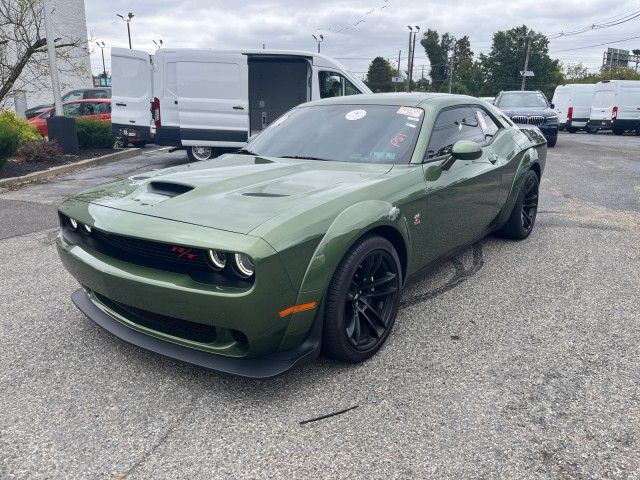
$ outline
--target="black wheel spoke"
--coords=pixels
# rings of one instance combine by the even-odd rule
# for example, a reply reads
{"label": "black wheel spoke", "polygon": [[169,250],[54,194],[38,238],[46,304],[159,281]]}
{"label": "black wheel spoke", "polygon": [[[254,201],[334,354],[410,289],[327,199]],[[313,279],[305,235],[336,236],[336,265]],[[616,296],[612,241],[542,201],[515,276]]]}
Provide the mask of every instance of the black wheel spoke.
{"label": "black wheel spoke", "polygon": [[388,272],[382,277],[376,280],[375,280],[371,283],[366,285],[366,288],[374,288],[382,286],[392,282],[397,278],[397,274]]}
{"label": "black wheel spoke", "polygon": [[[381,325],[381,320],[374,311],[366,308],[360,308],[360,312],[365,324],[369,329],[374,336],[379,339],[384,333],[387,326]],[[369,314],[373,313],[373,315]]]}
{"label": "black wheel spoke", "polygon": [[387,296],[397,291],[397,287],[394,285],[395,286],[390,286],[386,288],[383,290],[377,290],[363,293],[361,297],[370,298],[374,298]]}

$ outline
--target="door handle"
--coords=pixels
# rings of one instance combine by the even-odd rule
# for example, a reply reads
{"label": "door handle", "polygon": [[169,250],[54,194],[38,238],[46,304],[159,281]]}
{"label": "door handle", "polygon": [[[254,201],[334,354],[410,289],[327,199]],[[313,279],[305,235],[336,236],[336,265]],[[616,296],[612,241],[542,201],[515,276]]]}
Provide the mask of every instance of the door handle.
{"label": "door handle", "polygon": [[178,101],[176,100],[174,100],[174,104],[177,105],[178,103]]}
{"label": "door handle", "polygon": [[116,103],[117,107],[118,106],[126,107],[128,105],[125,103]]}
{"label": "door handle", "polygon": [[233,106],[233,109],[236,110],[244,110],[244,107],[240,106]]}

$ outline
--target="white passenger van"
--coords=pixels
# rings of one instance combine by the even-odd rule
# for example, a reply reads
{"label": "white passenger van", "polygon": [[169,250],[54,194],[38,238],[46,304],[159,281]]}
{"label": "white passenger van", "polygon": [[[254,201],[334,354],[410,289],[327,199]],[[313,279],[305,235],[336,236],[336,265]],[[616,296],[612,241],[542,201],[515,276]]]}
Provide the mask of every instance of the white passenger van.
{"label": "white passenger van", "polygon": [[595,86],[595,84],[566,84],[557,86],[554,93],[552,101],[554,105],[554,109],[558,115],[560,127],[561,131],[565,129],[570,133],[574,133],[581,129],[585,128],[589,119],[590,112]]}
{"label": "white passenger van", "polygon": [[611,129],[616,135],[621,135],[628,131],[633,131],[640,136],[640,81],[620,80],[606,80],[596,83],[587,131],[594,132],[603,129]]}
{"label": "white passenger van", "polygon": [[159,49],[152,58],[147,52],[118,48],[112,48],[112,126],[115,135],[151,141],[160,145],[185,147],[191,160],[203,160],[217,156],[222,152],[243,147],[251,136],[259,132],[289,109],[304,102],[327,97],[371,93],[364,83],[352,75],[338,62],[326,56],[309,52],[262,50],[222,51],[194,49]]}

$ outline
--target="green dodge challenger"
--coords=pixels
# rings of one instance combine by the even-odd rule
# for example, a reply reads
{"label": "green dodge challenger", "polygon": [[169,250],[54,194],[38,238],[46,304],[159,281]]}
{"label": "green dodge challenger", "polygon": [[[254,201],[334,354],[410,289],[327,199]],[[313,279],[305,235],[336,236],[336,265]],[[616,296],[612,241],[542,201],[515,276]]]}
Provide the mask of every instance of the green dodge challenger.
{"label": "green dodge challenger", "polygon": [[490,104],[472,97],[441,94],[377,94],[326,99],[301,105],[286,113],[238,152],[207,161],[144,174],[88,190],[63,202],[59,210],[61,230],[56,243],[63,264],[83,287],[73,294],[73,302],[87,317],[125,341],[171,357],[224,372],[253,377],[269,377],[316,358],[321,350],[329,357],[346,362],[360,362],[370,357],[383,345],[394,324],[403,287],[411,276],[492,232],[514,239],[526,239],[534,225],[538,202],[538,186],[546,161],[546,141],[537,128],[520,129]]}

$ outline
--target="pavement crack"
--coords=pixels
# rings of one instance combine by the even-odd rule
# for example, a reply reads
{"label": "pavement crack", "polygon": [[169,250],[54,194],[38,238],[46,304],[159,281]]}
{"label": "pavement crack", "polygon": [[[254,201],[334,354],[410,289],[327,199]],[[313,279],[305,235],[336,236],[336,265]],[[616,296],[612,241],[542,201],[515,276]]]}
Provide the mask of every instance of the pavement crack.
{"label": "pavement crack", "polygon": [[142,457],[124,472],[116,472],[113,478],[119,480],[124,480],[147,461],[147,460],[169,437],[183,422],[187,417],[190,414],[195,410],[197,402],[202,395],[199,395],[193,399],[190,406],[184,410],[182,414],[173,422],[165,432],[147,451],[143,453]]}
{"label": "pavement crack", "polygon": [[401,302],[401,308],[405,308],[436,297],[454,288],[467,280],[473,276],[483,267],[484,263],[482,246],[480,242],[473,244],[473,261],[470,268],[466,269],[460,260],[457,256],[449,260],[453,265],[455,269],[455,276],[443,285],[435,289],[414,296]]}
{"label": "pavement crack", "polygon": [[355,405],[345,409],[334,412],[320,416],[305,420],[299,422],[300,425],[302,425],[310,423],[315,422],[329,418],[339,415],[341,415],[352,410],[356,409],[360,405]]}

